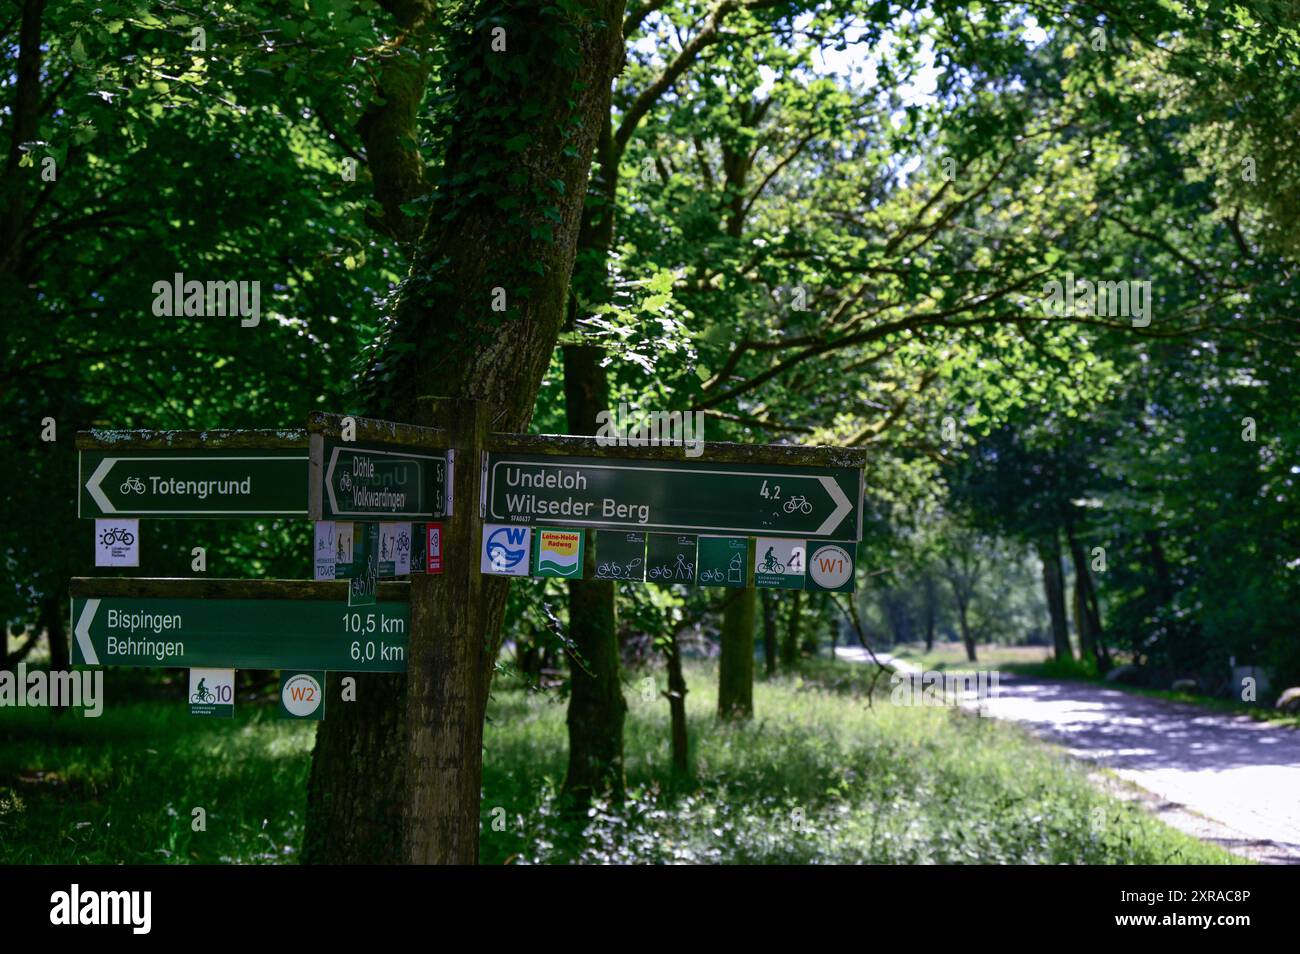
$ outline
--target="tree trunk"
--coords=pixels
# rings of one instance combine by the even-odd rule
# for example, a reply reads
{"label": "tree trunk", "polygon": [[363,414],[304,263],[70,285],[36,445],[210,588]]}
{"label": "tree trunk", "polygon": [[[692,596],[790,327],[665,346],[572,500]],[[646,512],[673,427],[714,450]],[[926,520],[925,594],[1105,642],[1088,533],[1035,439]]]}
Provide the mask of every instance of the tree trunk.
{"label": "tree trunk", "polygon": [[[50,655],[49,668],[51,672],[67,671],[71,669],[69,640],[65,622],[63,593],[67,593],[65,588],[61,593],[48,595],[42,602],[43,629],[46,635]],[[53,712],[57,716],[70,711],[61,707],[54,707]]]}
{"label": "tree trunk", "polygon": [[[818,633],[818,626],[811,625],[804,630],[804,635],[800,644],[801,653],[810,658],[817,656],[819,646]],[[825,593],[814,596],[809,595],[808,602],[815,613],[820,609]],[[818,621],[815,616],[814,622]]]}
{"label": "tree trunk", "polygon": [[751,586],[736,591],[726,606],[721,635],[721,654],[719,672],[718,717],[725,720],[746,720],[752,718],[753,708],[754,631],[756,606],[756,590]]}
{"label": "tree trunk", "polygon": [[1061,567],[1061,555],[1059,537],[1055,531],[1037,542],[1037,549],[1043,568],[1042,575],[1045,597],[1049,611],[1055,657],[1059,661],[1073,658],[1073,652],[1069,641],[1068,622],[1066,615],[1064,591],[1064,579]]}
{"label": "tree trunk", "polygon": [[1077,538],[1071,525],[1066,525],[1067,538],[1075,571],[1075,579],[1073,605],[1076,627],[1079,634],[1081,656],[1086,659],[1093,658],[1104,671],[1104,653],[1099,647],[1100,635],[1100,623],[1090,606],[1091,580],[1084,548]]}
{"label": "tree trunk", "polygon": [[796,590],[793,593],[785,637],[781,647],[781,664],[786,671],[792,671],[798,662],[799,640],[799,630],[801,614],[801,591]]}
{"label": "tree trunk", "polygon": [[927,572],[924,578],[925,606],[925,645],[926,653],[930,653],[933,648],[937,615],[937,603],[938,589],[931,574]]}
{"label": "tree trunk", "polygon": [[668,659],[668,690],[666,694],[670,705],[672,770],[675,778],[684,779],[689,776],[689,743],[687,729],[685,698],[688,691],[682,670],[678,632],[674,627],[669,634]]}
{"label": "tree trunk", "polygon": [[[626,704],[621,688],[615,607],[615,583],[595,580],[595,550],[588,545],[583,580],[569,581],[569,636],[577,659],[570,659],[570,694],[567,718],[569,745],[569,761],[563,792],[573,808],[586,805],[594,795],[622,799],[625,787],[623,738]],[[565,346],[564,355],[567,426],[572,434],[595,434],[597,413],[608,406],[606,377],[599,364],[603,352],[593,347]]]}
{"label": "tree trunk", "polygon": [[770,679],[776,674],[777,666],[777,634],[776,601],[771,589],[763,588],[762,593],[763,625],[763,636],[765,671],[766,678]]}
{"label": "tree trunk", "polygon": [[[571,807],[584,807],[594,797],[609,797],[617,801],[622,799],[624,792],[623,730],[627,706],[620,687],[619,654],[614,608],[614,584],[589,580],[569,582],[570,607],[569,636],[578,659],[570,659],[570,696],[567,716],[569,759],[563,792]],[[589,577],[595,574],[595,552],[589,547],[586,551],[584,574]]]}
{"label": "tree trunk", "polygon": [[972,663],[978,663],[975,642],[968,623],[968,604],[966,599],[958,597],[958,614],[962,638],[966,649],[968,661]]}
{"label": "tree trunk", "polygon": [[[438,391],[453,398],[476,398],[493,431],[524,431],[562,324],[590,158],[610,105],[610,83],[622,65],[622,3],[579,0],[560,8],[486,0],[456,13],[466,21],[454,26],[444,82],[455,118],[441,172],[445,187],[437,191],[407,279],[373,353],[361,393],[369,408],[404,417],[417,414],[419,396]],[[449,539],[446,571],[414,579],[411,588],[410,672],[402,676],[357,676],[358,702],[336,704],[318,730],[309,791],[305,861],[416,861],[470,863],[477,861],[483,715],[496,655],[509,580],[478,575],[478,539]],[[476,522],[478,469],[473,458],[455,469],[459,517]],[[505,29],[509,53],[493,52],[483,22]],[[504,127],[525,146],[508,158],[500,147]],[[517,57],[511,70],[490,57]],[[407,680],[413,691],[428,694],[404,701]],[[331,695],[337,700],[338,676],[330,679]],[[505,312],[494,310],[504,294]]]}

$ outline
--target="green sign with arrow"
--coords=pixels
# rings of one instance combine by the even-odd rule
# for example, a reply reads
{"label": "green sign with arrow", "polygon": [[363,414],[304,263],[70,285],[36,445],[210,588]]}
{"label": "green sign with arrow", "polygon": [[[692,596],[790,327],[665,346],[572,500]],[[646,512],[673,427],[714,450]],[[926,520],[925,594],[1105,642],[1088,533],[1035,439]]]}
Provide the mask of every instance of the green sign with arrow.
{"label": "green sign with arrow", "polygon": [[77,665],[100,666],[308,670],[354,672],[406,672],[409,603],[386,601],[363,607],[350,607],[337,600],[158,598],[72,598],[72,660]]}
{"label": "green sign with arrow", "polygon": [[425,453],[406,447],[340,441],[325,439],[313,444],[312,458],[313,472],[320,475],[321,487],[318,498],[314,486],[310,510],[314,519],[383,519],[387,520],[439,518],[447,515],[448,459],[446,452]]}
{"label": "green sign with arrow", "polygon": [[488,454],[488,484],[484,520],[495,523],[525,523],[682,533],[717,533],[848,540],[861,539],[862,472],[858,468],[748,464],[730,464],[666,460],[629,460],[498,453]]}
{"label": "green sign with arrow", "polygon": [[80,451],[79,517],[306,517],[308,509],[308,450],[302,449],[205,449],[96,451]]}

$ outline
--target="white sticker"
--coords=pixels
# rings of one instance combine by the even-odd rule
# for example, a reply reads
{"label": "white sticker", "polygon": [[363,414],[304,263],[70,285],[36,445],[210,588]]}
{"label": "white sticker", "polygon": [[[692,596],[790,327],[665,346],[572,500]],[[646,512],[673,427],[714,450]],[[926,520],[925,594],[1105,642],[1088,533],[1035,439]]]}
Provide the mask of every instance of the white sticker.
{"label": "white sticker", "polygon": [[485,574],[516,576],[528,576],[530,569],[531,528],[525,525],[484,524],[480,571]]}
{"label": "white sticker", "polygon": [[836,591],[846,586],[854,575],[854,556],[846,547],[836,544],[825,544],[817,547],[808,563],[809,576],[817,587],[830,591]]}
{"label": "white sticker", "polygon": [[336,528],[334,521],[318,521],[315,525],[314,568],[314,580],[332,580],[336,578],[336,563],[338,559],[338,552]]}
{"label": "white sticker", "polygon": [[400,523],[392,525],[397,529],[395,556],[395,575],[402,576],[410,573],[413,528],[411,523]]}
{"label": "white sticker", "polygon": [[189,705],[191,715],[227,717],[233,717],[235,669],[227,669],[191,668],[189,672]]}
{"label": "white sticker", "polygon": [[410,573],[412,542],[412,524],[400,522],[380,522],[379,551],[378,559],[381,576],[402,576]]}
{"label": "white sticker", "polygon": [[350,522],[335,522],[334,525],[336,546],[335,551],[336,577],[338,565],[350,566],[353,561],[354,524]]}
{"label": "white sticker", "polygon": [[139,519],[95,519],[95,566],[100,567],[139,567]]}
{"label": "white sticker", "polygon": [[806,541],[801,539],[759,537],[756,541],[754,569],[756,585],[762,587],[801,588],[805,571]]}

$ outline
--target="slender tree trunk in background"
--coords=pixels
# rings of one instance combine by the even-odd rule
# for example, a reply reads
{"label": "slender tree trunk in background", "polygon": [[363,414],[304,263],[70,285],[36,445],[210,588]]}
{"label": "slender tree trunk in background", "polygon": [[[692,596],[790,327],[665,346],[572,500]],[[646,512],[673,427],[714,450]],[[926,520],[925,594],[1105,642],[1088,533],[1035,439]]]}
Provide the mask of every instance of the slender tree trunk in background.
{"label": "slender tree trunk in background", "polygon": [[968,599],[960,593],[955,593],[958,610],[959,623],[963,642],[966,649],[968,661],[973,663],[977,662],[976,646],[968,624]]}
{"label": "slender tree trunk in background", "polygon": [[[1155,584],[1152,590],[1154,597],[1151,601],[1151,616],[1154,617],[1163,608],[1171,605],[1175,596],[1175,587],[1172,573],[1164,551],[1159,530],[1150,529],[1144,532],[1144,537],[1149,549],[1152,569],[1155,576]],[[1176,668],[1181,668],[1187,662],[1187,654],[1183,652],[1184,644],[1181,631],[1176,622],[1172,620],[1166,620],[1164,624],[1170,631],[1166,640],[1169,646],[1170,660]]]}
{"label": "slender tree trunk in background", "polygon": [[753,716],[753,700],[754,637],[756,608],[756,590],[750,586],[736,591],[725,608],[721,638],[721,653],[719,671],[718,716],[724,720],[747,720]]}
{"label": "slender tree trunk in background", "polygon": [[1086,556],[1082,545],[1077,538],[1071,525],[1067,525],[1067,538],[1075,571],[1075,578],[1073,604],[1076,627],[1079,634],[1081,656],[1085,659],[1091,658],[1102,664],[1102,653],[1098,650],[1099,634],[1099,621],[1095,620],[1089,606],[1089,592],[1091,584]]}
{"label": "slender tree trunk in background", "polygon": [[[569,759],[563,792],[571,807],[584,807],[594,797],[608,797],[621,802],[625,788],[623,730],[627,707],[620,684],[619,650],[614,612],[613,583],[571,581],[570,586],[570,612],[569,635],[580,660],[570,660],[570,698],[567,716]],[[587,548],[584,575],[591,577],[595,572],[594,550]]]}
{"label": "slender tree trunk in background", "polygon": [[762,591],[763,633],[765,676],[769,679],[775,675],[777,670],[777,611],[776,602],[773,592],[765,587]]}
{"label": "slender tree trunk in background", "polygon": [[1096,588],[1090,573],[1085,578],[1086,589],[1085,594],[1085,609],[1089,616],[1091,630],[1094,635],[1094,643],[1099,671],[1103,673],[1108,672],[1112,665],[1103,630]]}
{"label": "slender tree trunk in background", "polygon": [[[49,667],[51,671],[66,671],[71,669],[69,640],[63,613],[63,600],[57,595],[52,594],[42,603],[42,614],[44,618],[44,630],[46,634],[50,655]],[[55,707],[53,711],[57,715],[70,711],[61,707]]]}
{"label": "slender tree trunk in background", "polygon": [[1073,652],[1069,641],[1068,624],[1065,607],[1064,578],[1061,566],[1061,555],[1059,537],[1054,531],[1050,536],[1039,540],[1036,548],[1043,567],[1042,576],[1045,596],[1049,612],[1055,657],[1059,661],[1073,658]]}
{"label": "slender tree trunk in background", "polygon": [[[436,393],[481,401],[496,431],[525,431],[562,324],[591,156],[610,107],[610,83],[623,62],[622,3],[579,0],[562,8],[484,0],[459,13],[467,21],[454,30],[442,90],[454,100],[457,127],[450,133],[441,173],[450,186],[436,194],[407,279],[373,352],[361,396],[370,412],[415,421],[422,395]],[[449,573],[419,576],[411,582],[410,681],[425,697],[407,700],[402,675],[355,675],[357,702],[341,702],[338,676],[330,677],[331,718],[319,724],[309,786],[304,860],[312,862],[409,862],[474,863],[477,859],[483,716],[497,652],[509,581],[477,574],[477,539],[467,551],[448,551]],[[498,136],[504,122],[527,144],[518,156],[502,159]],[[509,37],[509,53],[492,52],[481,22],[499,24]],[[473,465],[455,468],[457,486],[476,482]],[[518,57],[516,69],[502,69],[489,57]],[[507,311],[494,311],[495,289],[506,290]]]}
{"label": "slender tree trunk in background", "polygon": [[1156,577],[1156,585],[1155,590],[1160,606],[1165,606],[1173,601],[1175,593],[1173,578],[1163,548],[1159,531],[1155,530],[1148,530],[1144,532],[1144,537],[1150,551],[1152,567]]}
{"label": "slender tree trunk in background", "polygon": [[672,628],[669,634],[668,661],[668,689],[666,694],[670,706],[672,770],[675,778],[684,779],[690,775],[689,758],[689,742],[687,728],[685,699],[688,691],[682,669],[677,628]]}
{"label": "slender tree trunk in background", "polygon": [[531,685],[536,686],[541,680],[542,657],[536,630],[531,627],[524,627],[516,646],[516,663],[521,673]]}
{"label": "slender tree trunk in background", "polygon": [[792,595],[790,611],[785,636],[781,648],[781,665],[787,671],[792,671],[798,662],[799,642],[799,630],[801,614],[801,591],[795,590]]}
{"label": "slender tree trunk in background", "polygon": [[[819,646],[818,627],[810,626],[805,629],[800,645],[801,652],[811,658],[817,656]],[[808,601],[811,606],[815,602],[820,605],[827,594],[809,595]],[[820,606],[814,604],[812,608],[816,611]]]}
{"label": "slender tree trunk in background", "polygon": [[[569,636],[578,659],[570,661],[570,694],[567,719],[569,743],[569,763],[563,790],[573,807],[584,806],[594,796],[608,796],[620,802],[625,788],[623,733],[627,706],[621,688],[614,582],[595,580],[595,549],[588,545],[583,580],[569,581]],[[602,353],[598,348],[568,345],[564,349],[566,412],[570,434],[595,434],[597,413],[608,406],[607,381],[599,363]]]}
{"label": "slender tree trunk in background", "polygon": [[928,570],[924,577],[925,611],[925,647],[928,654],[933,648],[937,615],[937,605],[938,589],[932,574]]}

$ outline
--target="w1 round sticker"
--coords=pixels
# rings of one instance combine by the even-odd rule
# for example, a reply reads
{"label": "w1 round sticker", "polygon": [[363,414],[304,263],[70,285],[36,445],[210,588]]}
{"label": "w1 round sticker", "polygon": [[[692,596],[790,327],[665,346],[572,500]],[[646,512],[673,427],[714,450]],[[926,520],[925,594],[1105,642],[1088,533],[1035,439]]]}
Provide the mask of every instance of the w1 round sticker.
{"label": "w1 round sticker", "polygon": [[833,543],[810,546],[810,555],[807,562],[807,575],[808,589],[813,590],[840,592],[853,592],[855,581],[854,545],[850,543],[840,544]]}

